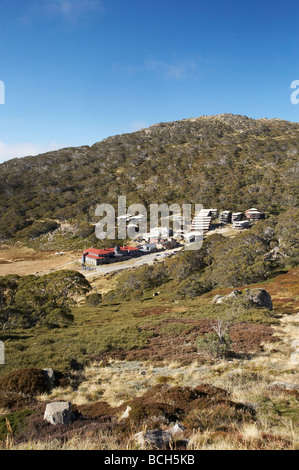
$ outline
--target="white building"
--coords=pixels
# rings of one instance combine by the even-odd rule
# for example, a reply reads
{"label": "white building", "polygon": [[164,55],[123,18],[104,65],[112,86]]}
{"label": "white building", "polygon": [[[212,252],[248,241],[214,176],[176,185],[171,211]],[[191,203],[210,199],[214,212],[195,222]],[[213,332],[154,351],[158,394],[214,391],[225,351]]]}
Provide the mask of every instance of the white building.
{"label": "white building", "polygon": [[146,243],[141,246],[140,251],[145,252],[155,252],[157,249],[157,247],[155,243]]}
{"label": "white building", "polygon": [[192,222],[191,229],[191,231],[198,231],[202,233],[204,233],[210,230],[210,228],[212,217],[212,209],[202,209],[194,218]]}
{"label": "white building", "polygon": [[203,232],[201,231],[191,231],[189,232],[184,234],[184,237],[187,242],[191,243],[195,242],[199,242],[199,241],[203,240]]}
{"label": "white building", "polygon": [[242,212],[234,212],[236,213],[232,213],[232,223],[239,221],[243,220],[242,219],[243,212],[242,214]]}
{"label": "white building", "polygon": [[221,212],[220,211],[219,219],[219,223],[225,225],[230,223],[231,221],[232,213],[229,211],[225,210]]}
{"label": "white building", "polygon": [[153,238],[160,239],[160,238],[164,239],[168,239],[170,236],[170,229],[167,227],[155,227],[150,230],[150,232],[144,233],[143,234],[143,239],[148,241]]}
{"label": "white building", "polygon": [[151,237],[155,237],[168,238],[170,235],[170,229],[167,227],[155,227],[150,230]]}
{"label": "white building", "polygon": [[233,224],[233,228],[236,229],[242,229],[249,228],[249,221],[234,221]]}

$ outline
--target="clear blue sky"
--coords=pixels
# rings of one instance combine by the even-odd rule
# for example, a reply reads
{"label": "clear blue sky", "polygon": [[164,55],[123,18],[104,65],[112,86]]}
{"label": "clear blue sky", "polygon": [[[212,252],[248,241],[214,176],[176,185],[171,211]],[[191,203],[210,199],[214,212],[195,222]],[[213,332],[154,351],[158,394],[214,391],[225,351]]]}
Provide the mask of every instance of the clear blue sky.
{"label": "clear blue sky", "polygon": [[159,122],[222,113],[244,114],[250,117],[280,118],[298,122],[299,106],[291,103],[291,82],[299,79],[299,0],[54,0],[0,0],[0,79],[5,85],[5,104],[0,106],[0,162],[10,158],[68,146],[90,145],[111,135],[133,131]]}

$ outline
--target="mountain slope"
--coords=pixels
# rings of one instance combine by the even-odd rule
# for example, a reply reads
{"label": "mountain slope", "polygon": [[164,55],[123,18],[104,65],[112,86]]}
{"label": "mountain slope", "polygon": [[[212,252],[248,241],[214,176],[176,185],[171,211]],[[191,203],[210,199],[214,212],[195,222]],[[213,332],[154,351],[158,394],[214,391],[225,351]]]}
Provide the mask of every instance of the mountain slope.
{"label": "mountain slope", "polygon": [[64,220],[74,219],[82,221],[92,220],[96,204],[104,202],[115,204],[119,195],[126,195],[128,204],[140,202],[146,205],[152,203],[202,203],[206,206],[214,206],[220,209],[245,209],[252,205],[271,213],[280,213],[287,207],[298,205],[299,141],[299,124],[276,119],[272,120],[263,119],[255,120],[243,116],[225,115],[209,116],[168,123],[160,123],[138,132],[111,137],[90,147],[67,148],[37,156],[11,160],[0,165],[0,238],[4,239],[12,236],[35,220],[53,219]]}

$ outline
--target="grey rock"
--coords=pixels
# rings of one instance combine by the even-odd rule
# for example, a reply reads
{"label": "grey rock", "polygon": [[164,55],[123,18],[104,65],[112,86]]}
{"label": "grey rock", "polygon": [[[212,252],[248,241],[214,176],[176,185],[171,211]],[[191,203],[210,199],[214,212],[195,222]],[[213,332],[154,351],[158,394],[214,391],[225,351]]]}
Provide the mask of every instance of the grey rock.
{"label": "grey rock", "polygon": [[120,420],[122,420],[128,418],[131,410],[131,407],[129,406],[128,405],[125,411],[121,417],[120,416]]}
{"label": "grey rock", "polygon": [[270,310],[273,310],[273,305],[271,297],[269,293],[264,289],[258,288],[254,288],[256,289],[246,289],[244,294],[244,298],[245,302],[249,302],[251,304],[255,307],[262,307],[266,308]]}
{"label": "grey rock", "polygon": [[225,297],[226,300],[233,300],[237,298],[238,296],[242,294],[242,291],[235,289],[235,290],[231,292],[231,293],[226,296]]}
{"label": "grey rock", "polygon": [[299,350],[297,350],[291,354],[290,360],[293,365],[299,365]]}
{"label": "grey rock", "polygon": [[299,385],[291,383],[279,381],[275,381],[271,383],[269,387],[272,388],[278,388],[288,390],[290,391],[295,390],[299,390]]}
{"label": "grey rock", "polygon": [[44,416],[44,420],[54,425],[68,425],[70,424],[72,415],[71,410],[71,403],[69,402],[52,402],[47,405],[46,408]]}
{"label": "grey rock", "polygon": [[49,368],[45,368],[47,369],[43,369],[44,374],[48,381],[51,388],[54,386],[55,381],[55,377],[53,369]]}
{"label": "grey rock", "polygon": [[214,297],[212,301],[213,303],[218,304],[222,303],[222,302],[224,298],[224,296],[218,295],[214,296]]}
{"label": "grey rock", "polygon": [[175,434],[183,433],[186,429],[185,427],[177,423],[173,426],[173,427],[169,429],[169,433],[172,435],[177,435]]}
{"label": "grey rock", "polygon": [[229,294],[225,296],[217,295],[214,297],[212,302],[216,304],[221,304],[227,302],[231,302],[241,295],[242,293],[242,292],[238,290],[234,290]]}
{"label": "grey rock", "polygon": [[165,431],[157,430],[150,430],[152,431],[141,432],[134,435],[135,439],[137,443],[141,449],[149,448],[154,450],[157,449],[168,448],[172,441],[172,437],[170,433]]}
{"label": "grey rock", "polygon": [[236,299],[241,296],[241,303],[247,304],[251,304],[251,306],[256,307],[262,307],[270,309],[268,310],[273,310],[273,305],[270,294],[264,289],[257,288],[253,289],[246,289],[243,296],[241,291],[236,289],[229,294],[225,296],[217,295],[213,298],[212,302],[216,304],[231,303]]}

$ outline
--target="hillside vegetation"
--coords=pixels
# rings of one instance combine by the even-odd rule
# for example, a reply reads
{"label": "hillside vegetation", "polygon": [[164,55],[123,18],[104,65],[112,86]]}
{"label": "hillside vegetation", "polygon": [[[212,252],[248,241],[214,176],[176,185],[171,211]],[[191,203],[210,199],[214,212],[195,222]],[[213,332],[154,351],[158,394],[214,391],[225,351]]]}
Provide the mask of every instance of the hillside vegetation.
{"label": "hillside vegetation", "polygon": [[[298,165],[299,124],[277,120],[254,120],[241,116],[222,115],[159,124],[132,134],[112,137],[90,147],[71,148],[0,164],[0,238],[3,255],[0,262],[15,264],[16,271],[0,278],[0,340],[5,344],[5,363],[0,368],[0,449],[140,449],[136,436],[153,432],[166,433],[176,424],[182,430],[164,447],[176,450],[224,449],[249,450],[294,450],[299,448],[298,423],[299,377],[298,373],[299,249]],[[20,250],[34,261],[35,249],[59,251],[103,243],[95,238],[93,225],[95,206],[101,202],[116,204],[118,195],[127,195],[127,203],[203,203],[205,207],[243,211],[254,205],[267,216],[244,231],[232,230],[230,237],[209,231],[200,250],[173,252],[148,264],[101,276],[96,273],[86,277],[75,269],[73,262],[62,258],[56,270],[50,257],[42,252],[43,265],[22,276],[18,262]],[[72,418],[68,426],[51,424],[44,419],[45,405],[55,401],[71,401]],[[47,375],[51,368],[55,378]]]}
{"label": "hillside vegetation", "polygon": [[269,278],[279,269],[299,265],[299,209],[290,209],[277,217],[273,216],[259,222],[249,230],[239,233],[234,238],[226,238],[217,233],[205,238],[201,249],[196,251],[183,251],[162,262],[157,262],[152,266],[144,266],[127,271],[120,275],[116,288],[106,296],[110,299],[118,299],[131,298],[140,299],[147,295],[147,289],[160,289],[163,287],[174,295],[186,298],[195,298],[217,287],[235,287],[265,280]]}
{"label": "hillside vegetation", "polygon": [[245,116],[223,115],[195,118],[176,122],[160,123],[138,132],[111,137],[90,147],[68,148],[33,157],[11,160],[0,165],[0,239],[8,239],[15,236],[29,238],[36,237],[55,230],[60,221],[75,220],[79,222],[78,237],[92,234],[85,222],[93,220],[96,205],[101,202],[116,204],[118,195],[126,195],[128,204],[139,202],[147,205],[151,203],[202,203],[205,207],[212,206],[219,209],[244,210],[255,205],[265,213],[278,214],[287,208],[298,206],[298,160],[299,124],[280,120],[253,120]]}

